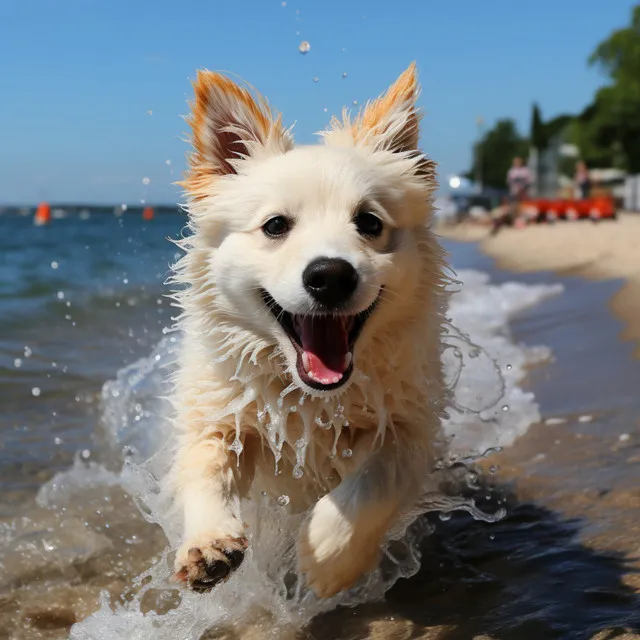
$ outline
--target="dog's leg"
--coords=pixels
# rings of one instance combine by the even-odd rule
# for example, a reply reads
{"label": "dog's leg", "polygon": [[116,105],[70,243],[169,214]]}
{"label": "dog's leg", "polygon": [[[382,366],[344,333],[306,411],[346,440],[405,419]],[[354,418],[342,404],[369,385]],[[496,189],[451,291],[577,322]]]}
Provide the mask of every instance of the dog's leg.
{"label": "dog's leg", "polygon": [[239,508],[239,482],[247,482],[242,477],[242,471],[249,472],[247,456],[241,455],[241,468],[237,467],[235,455],[228,450],[227,444],[221,437],[210,437],[184,441],[176,459],[175,477],[177,484],[177,493],[182,502],[184,514],[184,541],[177,551],[175,566],[177,578],[197,591],[206,591],[227,578],[241,563],[248,544]]}
{"label": "dog's leg", "polygon": [[403,508],[409,506],[419,495],[421,483],[429,469],[432,457],[428,441],[416,442],[416,438],[394,437],[388,433],[385,444],[366,458],[351,475],[347,476],[337,488],[316,503],[302,531],[298,547],[299,569],[306,577],[307,584],[321,597],[328,597],[351,586],[363,575],[375,567],[379,559],[381,544],[394,519]]}

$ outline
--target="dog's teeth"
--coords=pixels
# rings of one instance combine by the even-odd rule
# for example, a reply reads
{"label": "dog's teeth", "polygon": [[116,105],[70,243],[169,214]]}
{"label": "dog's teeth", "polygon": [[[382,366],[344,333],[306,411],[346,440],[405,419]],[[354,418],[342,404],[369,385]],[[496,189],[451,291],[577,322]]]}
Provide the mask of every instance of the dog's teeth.
{"label": "dog's teeth", "polygon": [[335,376],[332,381],[333,384],[335,384],[339,382],[340,378],[337,376]]}
{"label": "dog's teeth", "polygon": [[[310,366],[309,357],[307,353],[303,351],[302,358],[302,362],[305,372],[309,373]],[[312,378],[314,377],[310,374]]]}
{"label": "dog's teeth", "polygon": [[345,356],[344,361],[344,368],[346,371],[349,367],[352,361],[352,352],[348,352]]}

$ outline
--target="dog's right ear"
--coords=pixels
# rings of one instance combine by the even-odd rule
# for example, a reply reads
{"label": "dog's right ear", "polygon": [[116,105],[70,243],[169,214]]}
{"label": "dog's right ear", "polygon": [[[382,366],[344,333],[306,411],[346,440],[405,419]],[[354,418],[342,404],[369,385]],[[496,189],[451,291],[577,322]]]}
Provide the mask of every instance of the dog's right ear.
{"label": "dog's right ear", "polygon": [[206,197],[216,177],[236,173],[240,164],[245,158],[273,154],[284,153],[293,147],[293,140],[289,131],[284,129],[280,115],[274,116],[264,98],[240,86],[221,74],[204,70],[198,72],[194,86],[195,98],[191,106],[191,114],[188,120],[192,130],[192,140],[193,150],[189,158],[189,168],[182,184],[193,198]]}

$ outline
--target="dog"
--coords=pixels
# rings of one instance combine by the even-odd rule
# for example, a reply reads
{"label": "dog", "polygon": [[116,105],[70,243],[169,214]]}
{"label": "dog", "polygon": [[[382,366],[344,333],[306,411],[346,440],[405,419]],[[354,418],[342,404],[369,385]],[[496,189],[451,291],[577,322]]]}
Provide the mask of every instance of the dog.
{"label": "dog", "polygon": [[441,452],[440,425],[446,398],[440,347],[446,302],[445,256],[430,226],[437,165],[418,149],[420,113],[416,102],[420,91],[413,63],[385,93],[353,117],[345,112],[341,120],[334,118],[317,145],[295,146],[291,131],[255,91],[215,72],[198,71],[189,121],[193,147],[184,181],[190,233],[179,241],[184,253],[175,266],[176,304],[182,309],[177,324],[183,335],[172,399],[179,441],[171,474],[175,496],[184,517],[184,538],[176,553],[175,577],[196,591],[206,591],[227,578],[241,563],[249,543],[239,501],[258,491],[286,501],[293,512],[307,512],[297,543],[298,570],[317,597],[326,598],[352,586],[377,564],[387,533],[403,512],[412,507]]}

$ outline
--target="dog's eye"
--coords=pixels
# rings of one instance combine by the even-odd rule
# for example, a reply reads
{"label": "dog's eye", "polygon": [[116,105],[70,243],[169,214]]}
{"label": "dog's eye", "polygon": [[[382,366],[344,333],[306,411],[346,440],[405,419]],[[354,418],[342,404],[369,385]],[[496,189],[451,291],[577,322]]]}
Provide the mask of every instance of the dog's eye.
{"label": "dog's eye", "polygon": [[262,227],[263,232],[270,237],[278,237],[283,235],[289,231],[290,227],[289,220],[283,216],[276,216],[267,221]]}
{"label": "dog's eye", "polygon": [[361,211],[356,214],[354,221],[358,231],[361,235],[374,238],[378,237],[382,234],[383,228],[383,221],[375,215],[365,211]]}

